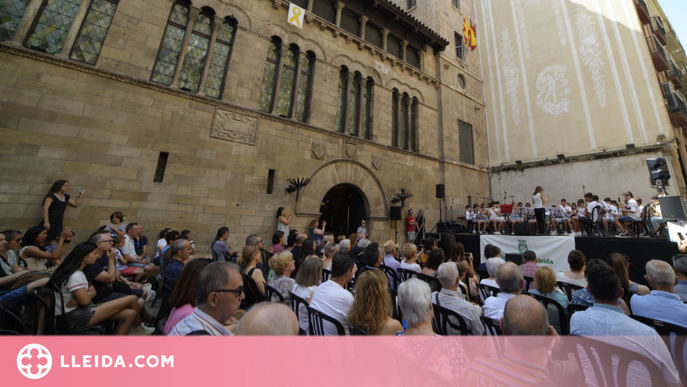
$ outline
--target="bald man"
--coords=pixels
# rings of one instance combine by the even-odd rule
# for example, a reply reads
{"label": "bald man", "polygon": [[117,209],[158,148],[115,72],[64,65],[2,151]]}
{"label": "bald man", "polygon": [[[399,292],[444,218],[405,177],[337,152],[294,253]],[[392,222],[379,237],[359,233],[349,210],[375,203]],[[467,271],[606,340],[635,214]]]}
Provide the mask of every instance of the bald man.
{"label": "bald man", "polygon": [[681,326],[687,328],[687,306],[673,290],[678,282],[673,269],[668,263],[660,260],[651,260],[645,265],[646,273],[645,277],[653,289],[650,294],[642,296],[636,294],[632,296],[631,300],[632,310],[633,314]]}
{"label": "bald man", "polygon": [[271,336],[294,336],[299,334],[299,324],[296,315],[290,308],[283,304],[279,303],[262,302],[251,307],[245,315],[241,319],[236,329],[236,335],[251,336],[260,336],[264,335]]}
{"label": "bald man", "polygon": [[488,297],[485,301],[483,309],[485,317],[497,320],[503,317],[504,309],[507,301],[521,294],[524,288],[525,284],[522,272],[519,266],[511,262],[507,262],[500,266],[496,274],[496,283],[499,285],[500,291],[497,296]]}
{"label": "bald man", "polygon": [[540,386],[549,385],[556,385],[549,376],[549,368],[547,368],[547,349],[556,339],[555,330],[549,326],[547,313],[543,306],[531,296],[519,295],[508,300],[500,323],[504,336],[529,336],[525,338],[509,338],[507,350],[501,359],[483,358],[477,358],[466,368],[461,378],[465,385],[510,385],[514,380],[518,380],[518,385]]}

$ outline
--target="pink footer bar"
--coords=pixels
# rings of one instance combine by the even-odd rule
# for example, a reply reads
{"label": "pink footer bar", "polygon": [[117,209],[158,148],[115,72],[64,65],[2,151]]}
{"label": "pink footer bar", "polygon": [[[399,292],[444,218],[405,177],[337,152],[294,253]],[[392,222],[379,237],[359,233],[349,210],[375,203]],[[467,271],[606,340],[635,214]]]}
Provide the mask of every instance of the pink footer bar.
{"label": "pink footer bar", "polygon": [[[604,342],[578,337],[290,337],[75,337],[10,337],[4,336],[0,353],[0,367],[4,386],[60,386],[67,382],[76,384],[85,383],[101,386],[143,385],[176,386],[196,386],[244,383],[248,385],[352,387],[357,385],[379,386],[536,385],[585,386],[585,374],[577,359],[581,356],[589,367],[585,349],[590,348],[602,370],[607,352],[631,361],[632,352],[625,348],[629,338],[605,337]],[[646,368],[646,378],[662,378],[662,371],[657,377]]]}

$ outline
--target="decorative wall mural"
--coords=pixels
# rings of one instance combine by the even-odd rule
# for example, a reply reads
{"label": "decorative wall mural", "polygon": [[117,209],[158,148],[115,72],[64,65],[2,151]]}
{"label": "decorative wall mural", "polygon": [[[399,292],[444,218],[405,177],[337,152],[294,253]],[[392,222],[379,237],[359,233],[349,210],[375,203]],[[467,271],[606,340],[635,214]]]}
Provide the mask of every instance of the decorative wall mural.
{"label": "decorative wall mural", "polygon": [[563,17],[561,9],[561,5],[560,0],[551,0],[551,4],[554,12],[556,24],[558,32],[558,36],[562,46],[567,46],[567,40],[566,33],[564,25]]}
{"label": "decorative wall mural", "polygon": [[506,94],[510,97],[511,109],[513,120],[516,126],[519,126],[520,122],[520,108],[518,95],[519,79],[519,69],[515,63],[515,54],[512,41],[509,30],[504,25],[502,28],[502,44],[503,64],[502,69],[505,79]]}
{"label": "decorative wall mural", "polygon": [[606,83],[603,75],[602,70],[605,65],[601,58],[601,54],[599,37],[592,18],[584,6],[578,4],[575,6],[577,38],[578,42],[580,55],[591,76],[598,102],[601,107],[606,107]]}
{"label": "decorative wall mural", "polygon": [[529,5],[529,6],[539,4],[540,0],[515,0],[515,11],[518,23],[519,33],[523,51],[527,59],[530,59],[531,56],[530,51],[530,45],[528,35],[526,28],[524,13],[524,8],[523,3]]}
{"label": "decorative wall mural", "polygon": [[557,115],[569,112],[570,101],[563,96],[571,94],[571,88],[566,86],[570,83],[565,77],[566,65],[549,65],[539,74],[536,82],[536,86],[539,91],[537,98],[537,106],[541,108],[544,112],[553,115]]}

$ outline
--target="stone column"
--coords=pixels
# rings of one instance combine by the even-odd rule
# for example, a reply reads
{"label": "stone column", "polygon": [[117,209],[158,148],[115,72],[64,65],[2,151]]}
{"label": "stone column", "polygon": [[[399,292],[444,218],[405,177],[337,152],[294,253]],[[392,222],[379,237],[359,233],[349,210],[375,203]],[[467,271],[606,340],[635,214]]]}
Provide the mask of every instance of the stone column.
{"label": "stone column", "polygon": [[[400,148],[401,146],[401,131],[403,130],[401,117],[402,109],[402,104],[403,94],[399,91],[396,96],[397,100],[397,111],[394,113],[396,114],[397,130],[395,142],[396,146]],[[392,141],[393,143],[393,138]]]}
{"label": "stone column", "polygon": [[13,37],[11,41],[7,42],[10,45],[16,47],[21,47],[26,39],[29,31],[34,21],[43,2],[43,0],[32,0],[27,7],[25,14],[17,28]]}
{"label": "stone column", "polygon": [[214,50],[214,46],[218,35],[219,30],[225,21],[222,17],[215,17],[213,27],[212,34],[209,43],[208,51],[205,62],[199,85],[198,91],[198,95],[204,96],[204,89],[206,84],[208,73],[212,58]]}
{"label": "stone column", "polygon": [[336,10],[335,25],[340,28],[341,14],[344,7],[344,3],[341,2],[341,1],[337,1],[339,2],[335,3]]}
{"label": "stone column", "polygon": [[382,50],[386,52],[387,50],[387,37],[389,33],[389,30],[385,28],[382,31]]}
{"label": "stone column", "polygon": [[369,18],[364,15],[360,17],[359,20],[361,24],[360,25],[359,37],[363,40],[365,40],[365,34],[366,24]]}
{"label": "stone column", "polygon": [[364,118],[363,113],[363,109],[365,101],[365,96],[367,79],[361,76],[360,80],[360,84],[359,91],[360,89],[358,104],[358,111],[357,136],[362,137],[363,122]]}
{"label": "stone column", "polygon": [[199,15],[201,10],[192,6],[190,9],[188,22],[184,38],[178,59],[177,64],[170,87],[174,88],[178,88],[178,83],[183,65],[184,60],[187,52],[188,47],[194,24],[197,19]]}
{"label": "stone column", "polygon": [[402,60],[407,62],[406,52],[407,44],[408,46],[408,41],[406,40],[402,40],[401,43],[401,58]]}
{"label": "stone column", "polygon": [[57,55],[58,57],[67,58],[69,57],[72,48],[82,26],[83,22],[90,7],[91,1],[87,0],[83,0],[79,7],[79,9],[71,25],[68,33],[61,50]]}
{"label": "stone column", "polygon": [[308,60],[307,55],[305,52],[300,51],[298,54],[296,72],[294,79],[294,92],[292,98],[293,102],[291,108],[290,114],[290,118],[295,119],[296,115],[297,103],[300,83],[302,75],[302,69],[304,65]]}
{"label": "stone column", "polygon": [[280,53],[276,76],[275,93],[273,96],[272,105],[270,111],[273,115],[276,113],[277,106],[283,70],[284,57],[288,51],[289,47],[283,43],[279,46]]}
{"label": "stone column", "polygon": [[348,126],[350,118],[349,104],[351,96],[351,89],[352,83],[354,79],[355,74],[349,70],[347,74],[347,85],[345,95],[346,97],[344,103],[344,108],[343,133],[348,133]]}
{"label": "stone column", "polygon": [[312,12],[314,1],[315,0],[308,0],[307,9],[307,11]]}

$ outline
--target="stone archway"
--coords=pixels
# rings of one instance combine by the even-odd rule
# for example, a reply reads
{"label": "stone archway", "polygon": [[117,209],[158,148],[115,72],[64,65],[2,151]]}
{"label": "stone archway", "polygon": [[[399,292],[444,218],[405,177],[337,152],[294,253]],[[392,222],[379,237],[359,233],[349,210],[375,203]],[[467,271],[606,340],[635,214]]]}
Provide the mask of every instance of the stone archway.
{"label": "stone archway", "polygon": [[313,181],[302,190],[296,208],[296,215],[301,216],[311,216],[316,217],[320,215],[320,209],[323,199],[332,187],[342,184],[351,184],[361,191],[366,202],[367,212],[370,219],[384,220],[388,219],[388,211],[387,200],[381,184],[371,170],[359,162],[343,159],[326,162],[316,169],[308,177]]}

